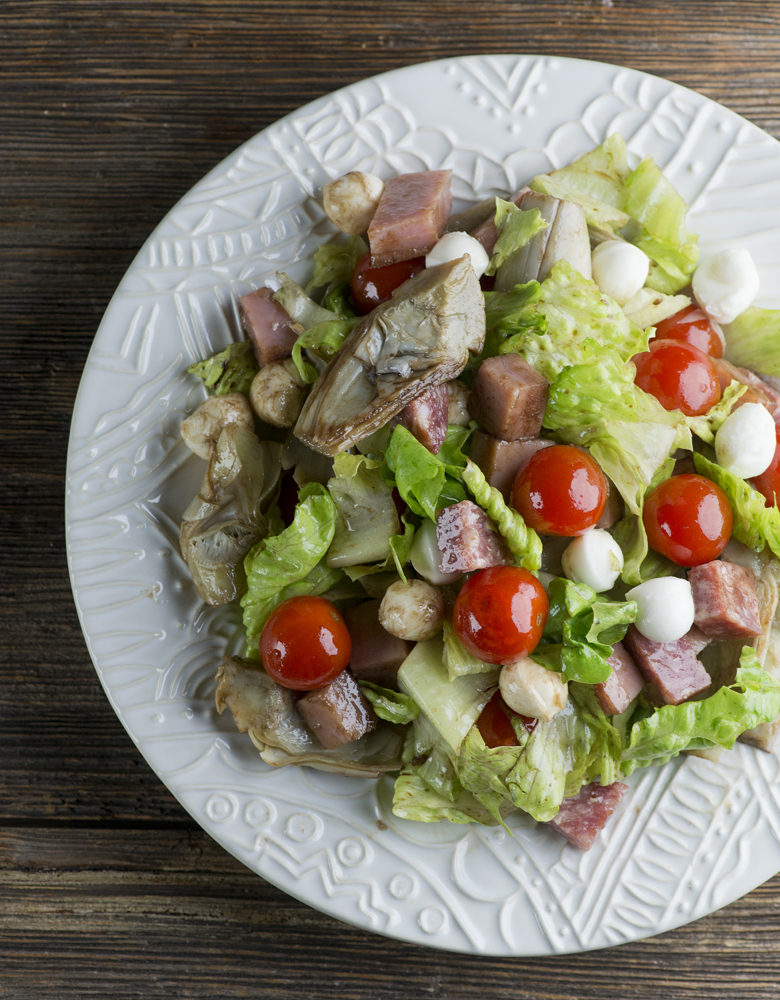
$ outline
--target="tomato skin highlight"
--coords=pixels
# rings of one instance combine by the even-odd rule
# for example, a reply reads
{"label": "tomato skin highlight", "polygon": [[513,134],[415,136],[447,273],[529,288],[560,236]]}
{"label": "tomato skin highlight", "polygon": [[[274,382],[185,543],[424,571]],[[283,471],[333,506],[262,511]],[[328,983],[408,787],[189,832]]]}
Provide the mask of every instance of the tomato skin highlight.
{"label": "tomato skin highlight", "polygon": [[723,342],[705,313],[695,304],[691,304],[672,316],[658,323],[656,327],[656,340],[666,340],[670,339],[687,343],[697,348],[710,357],[719,358],[723,356]]}
{"label": "tomato skin highlight", "polygon": [[540,641],[547,618],[549,605],[546,593],[537,579],[524,569],[510,566],[502,566],[480,570],[470,577],[460,590],[453,609],[453,626],[460,641],[472,654],[489,663],[499,664],[516,660],[528,655]]}
{"label": "tomato skin highlight", "polygon": [[359,260],[353,272],[350,288],[355,307],[364,315],[369,313],[377,306],[389,300],[394,290],[410,278],[425,268],[425,256],[378,267],[372,267],[370,252],[366,252]]}
{"label": "tomato skin highlight", "polygon": [[666,410],[679,410],[687,416],[703,415],[721,399],[720,384],[714,367],[709,357],[696,347],[684,342],[666,339],[652,341],[647,352],[640,353],[632,359],[636,367],[635,384],[646,392],[656,397]]}
{"label": "tomato skin highlight", "polygon": [[596,462],[588,453],[576,447],[565,445],[555,445],[536,452],[517,474],[512,489],[512,504],[530,526],[540,533],[569,537],[580,535],[596,524],[604,511],[608,492],[608,486],[605,476]]}
{"label": "tomato skin highlight", "polygon": [[683,474],[664,481],[648,496],[644,504],[643,519],[650,547],[682,566],[691,567],[710,562],[719,556],[730,539],[733,527],[733,513],[727,497],[721,488],[706,478],[693,474]]}
{"label": "tomato skin highlight", "polygon": [[266,672],[280,685],[298,691],[312,690],[324,686],[336,678],[348,665],[352,648],[351,638],[343,618],[334,605],[320,597],[303,595],[283,601],[270,615],[262,631],[259,644],[261,659]]}
{"label": "tomato skin highlight", "polygon": [[765,506],[770,507],[777,506],[780,499],[780,425],[778,425],[776,433],[777,439],[777,444],[774,456],[768,468],[760,475],[749,480],[755,489],[765,497]]}
{"label": "tomato skin highlight", "polygon": [[496,691],[476,721],[476,725],[486,746],[490,748],[520,746],[511,718],[519,718],[527,732],[532,732],[539,720],[520,715],[512,710],[505,702],[500,691]]}

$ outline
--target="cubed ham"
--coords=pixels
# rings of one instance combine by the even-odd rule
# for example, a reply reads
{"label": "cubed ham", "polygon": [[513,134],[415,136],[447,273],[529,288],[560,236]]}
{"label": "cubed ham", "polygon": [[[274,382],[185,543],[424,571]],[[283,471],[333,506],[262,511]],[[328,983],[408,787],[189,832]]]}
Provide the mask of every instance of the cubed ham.
{"label": "cubed ham", "polygon": [[737,564],[721,560],[716,560],[693,568],[689,572],[689,582],[692,589],[695,613],[694,622],[706,635],[719,640],[746,639],[764,634],[760,620],[754,573],[749,569]]}
{"label": "cubed ham", "polygon": [[645,638],[632,623],[628,629],[624,640],[624,644],[646,682],[643,695],[652,703],[676,705],[709,688],[712,679],[703,665],[697,658],[697,654],[710,642],[709,638],[695,626],[685,635],[674,642],[660,643]]}
{"label": "cubed ham", "polygon": [[515,564],[509,548],[496,530],[487,514],[473,502],[466,500],[439,511],[437,515],[436,537],[438,547],[442,554],[440,568],[441,573],[468,572],[490,567]]}
{"label": "cubed ham", "polygon": [[244,330],[251,342],[257,361],[261,367],[272,361],[289,357],[298,335],[293,328],[293,321],[285,309],[273,298],[274,292],[268,288],[261,288],[240,298],[239,302],[242,325]]}
{"label": "cubed ham", "polygon": [[621,714],[638,695],[644,685],[644,679],[622,643],[618,642],[613,645],[613,652],[607,661],[613,672],[606,681],[594,685],[594,691],[606,715]]}
{"label": "cubed ham", "polygon": [[711,358],[717,374],[722,392],[734,380],[747,386],[747,390],[734,405],[733,410],[747,403],[758,403],[765,406],[775,420],[780,420],[780,391],[753,372],[745,368],[738,367],[722,358]]}
{"label": "cubed ham", "polygon": [[447,432],[449,403],[449,391],[446,383],[428,389],[405,406],[396,419],[433,454],[437,454],[440,450]]}
{"label": "cubed ham", "polygon": [[607,484],[607,496],[604,510],[595,527],[601,529],[608,530],[624,516],[625,512],[625,505],[622,497],[614,484],[605,476]]}
{"label": "cubed ham", "polygon": [[402,174],[388,180],[368,230],[368,234],[373,266],[381,266],[422,256],[430,251],[444,232],[451,207],[451,169]]}
{"label": "cubed ham", "polygon": [[602,786],[595,782],[582,788],[578,794],[563,800],[556,816],[546,824],[557,830],[574,846],[583,850],[589,850],[599,834],[604,828],[628,789],[624,783],[616,782],[610,785]]}
{"label": "cubed ham", "polygon": [[328,685],[308,692],[296,702],[296,707],[306,723],[325,748],[330,749],[355,741],[376,727],[376,718],[372,708],[349,669],[345,669]]}
{"label": "cubed ham", "polygon": [[540,432],[548,395],[549,388],[547,380],[515,353],[492,357],[484,361],[475,374],[469,405],[472,415],[488,433],[505,440],[527,439],[537,437]]}
{"label": "cubed ham", "polygon": [[[480,243],[486,251],[489,257],[493,254],[498,234],[497,228],[494,221],[495,213],[495,207],[490,215],[486,219],[470,232],[470,235]],[[525,187],[519,191],[512,195],[509,200],[514,204],[519,206],[524,196],[531,188]]]}
{"label": "cubed ham", "polygon": [[470,453],[470,458],[481,469],[490,485],[500,491],[506,500],[509,500],[513,483],[517,474],[537,451],[553,445],[555,443],[538,437],[525,440],[508,441],[477,430],[473,435]]}
{"label": "cubed ham", "polygon": [[352,648],[349,667],[356,679],[368,681],[389,688],[396,688],[398,669],[413,647],[413,643],[396,637],[387,632],[380,624],[378,615],[381,600],[375,599],[344,610],[343,616],[352,641]]}

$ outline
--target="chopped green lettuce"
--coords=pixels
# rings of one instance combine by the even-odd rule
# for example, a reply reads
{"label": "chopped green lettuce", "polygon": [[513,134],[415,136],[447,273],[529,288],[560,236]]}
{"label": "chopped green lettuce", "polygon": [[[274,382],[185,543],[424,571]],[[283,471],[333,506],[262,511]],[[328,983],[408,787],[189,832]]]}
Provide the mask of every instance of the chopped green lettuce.
{"label": "chopped green lettuce", "polygon": [[382,561],[385,566],[392,557],[390,543],[391,538],[399,533],[400,522],[392,495],[392,488],[379,472],[382,463],[364,456],[342,453],[334,457],[334,476],[328,481],[327,488],[338,511],[333,539],[327,555],[328,566],[344,567]]}
{"label": "chopped green lettuce", "polygon": [[750,307],[726,327],[726,358],[733,364],[751,369],[757,372],[771,375],[780,376],[780,310],[773,310]]}
{"label": "chopped green lettuce", "polygon": [[526,569],[533,571],[540,569],[542,552],[542,542],[535,530],[526,524],[522,516],[515,510],[507,506],[500,492],[488,484],[483,473],[476,464],[469,459],[462,475],[463,481],[473,496],[475,501],[492,519],[519,565]]}
{"label": "chopped green lettuce", "polygon": [[293,346],[292,357],[301,378],[306,384],[313,384],[319,376],[316,367],[304,358],[303,351],[308,350],[312,352],[325,363],[329,362],[360,320],[357,318],[335,319],[316,323],[299,335]]}
{"label": "chopped green lettuce", "polygon": [[684,295],[666,295],[661,292],[646,288],[642,288],[627,302],[623,306],[623,311],[630,320],[643,329],[654,327],[663,320],[674,315],[691,304],[691,299]]}
{"label": "chopped green lettuce", "polygon": [[259,369],[250,340],[229,345],[226,349],[205,360],[190,365],[186,371],[203,379],[206,386],[214,391],[216,396],[239,391],[247,396],[253,380]]}
{"label": "chopped green lettuce", "polygon": [[780,510],[777,506],[767,507],[763,496],[744,480],[698,453],[694,453],[694,461],[698,473],[716,483],[726,493],[734,515],[733,537],[757,552],[762,552],[767,545],[776,557],[780,558]]}
{"label": "chopped green lettuce", "polygon": [[437,508],[465,499],[466,495],[462,485],[455,476],[459,474],[466,461],[460,450],[468,430],[454,425],[448,428],[447,437],[438,455],[434,455],[405,428],[399,425],[394,428],[385,453],[385,461],[400,495],[414,513],[435,520]]}
{"label": "chopped green lettuce", "polygon": [[408,724],[417,717],[420,711],[419,707],[410,696],[367,681],[360,681],[359,684],[365,696],[371,703],[377,716],[383,720],[398,724]]}
{"label": "chopped green lettuce", "polygon": [[395,782],[393,802],[393,813],[400,818],[431,823],[446,820],[457,824],[476,823],[487,825],[494,825],[495,821],[488,810],[470,793],[460,789],[450,799],[439,792],[433,791],[430,787],[419,775],[414,768],[408,768],[401,772]]}
{"label": "chopped green lettuce", "polygon": [[443,662],[451,682],[462,675],[478,673],[490,673],[495,671],[495,665],[481,660],[465,649],[458,638],[451,620],[445,617],[443,624],[443,632],[444,646],[442,656]]}
{"label": "chopped green lettuce", "polygon": [[506,339],[519,333],[522,329],[533,328],[540,333],[544,333],[547,328],[546,316],[528,308],[541,297],[541,286],[538,281],[533,280],[525,284],[518,284],[506,291],[487,291],[483,293],[485,301],[486,333],[484,348],[479,355],[471,356],[467,364],[467,370],[475,370],[487,358],[497,355],[502,344]]}
{"label": "chopped green lettuce", "polygon": [[488,276],[495,275],[498,269],[516,252],[526,246],[533,237],[548,227],[548,223],[542,217],[538,209],[525,211],[512,203],[496,197],[496,210],[494,219],[498,234],[491,259],[485,272]]}
{"label": "chopped green lettuce", "polygon": [[314,251],[313,258],[315,269],[313,277],[304,290],[309,294],[314,290],[328,286],[332,288],[340,285],[349,284],[354,270],[361,257],[368,251],[368,247],[362,237],[348,236],[344,242],[322,244]]}
{"label": "chopped green lettuce", "polygon": [[731,412],[735,404],[747,390],[748,386],[733,379],[723,393],[720,400],[701,416],[688,418],[688,424],[692,431],[705,442],[709,444],[713,443],[715,434]]}

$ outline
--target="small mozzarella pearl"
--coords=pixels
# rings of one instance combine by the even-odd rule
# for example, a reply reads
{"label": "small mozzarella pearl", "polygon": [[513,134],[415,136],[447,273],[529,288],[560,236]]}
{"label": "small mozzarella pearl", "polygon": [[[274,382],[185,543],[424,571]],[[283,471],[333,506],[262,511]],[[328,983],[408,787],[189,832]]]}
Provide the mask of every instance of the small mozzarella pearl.
{"label": "small mozzarella pearl", "polygon": [[691,587],[687,580],[671,577],[650,580],[627,592],[626,598],[637,602],[639,611],[637,619],[634,624],[640,633],[650,640],[661,643],[673,642],[685,635],[693,627],[694,617],[694,605]]}
{"label": "small mozzarella pearl", "polygon": [[629,243],[615,240],[607,240],[596,247],[591,254],[592,278],[602,292],[612,298],[621,306],[627,302],[644,286],[649,270],[649,259],[643,251]]}
{"label": "small mozzarella pearl", "polygon": [[755,477],[766,471],[774,458],[777,442],[775,421],[763,405],[755,403],[746,403],[734,410],[726,419],[717,432],[715,438],[716,461],[728,471],[744,479]]}
{"label": "small mozzarella pearl", "polygon": [[435,523],[426,518],[415,533],[410,552],[410,560],[415,571],[427,582],[437,586],[443,586],[460,579],[462,573],[441,573],[440,568],[442,554],[437,544]]}
{"label": "small mozzarella pearl", "polygon": [[593,528],[573,540],[563,553],[562,560],[563,571],[567,578],[577,583],[584,583],[598,593],[606,591],[613,587],[622,570],[624,562],[622,551],[612,536],[606,530]]}
{"label": "small mozzarella pearl", "polygon": [[482,277],[489,264],[489,258],[487,253],[480,243],[470,235],[460,232],[452,232],[444,235],[426,256],[426,267],[431,267],[459,259],[468,253],[473,268],[478,278]]}
{"label": "small mozzarella pearl", "polygon": [[700,264],[693,275],[692,286],[695,299],[702,309],[718,323],[730,324],[752,304],[759,290],[759,278],[757,270],[749,251],[740,248],[722,251]]}

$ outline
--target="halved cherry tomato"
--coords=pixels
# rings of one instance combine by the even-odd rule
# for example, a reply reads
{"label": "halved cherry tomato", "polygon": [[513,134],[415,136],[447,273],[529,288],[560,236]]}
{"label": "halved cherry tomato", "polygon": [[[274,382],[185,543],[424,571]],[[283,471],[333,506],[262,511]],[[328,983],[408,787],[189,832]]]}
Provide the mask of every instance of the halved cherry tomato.
{"label": "halved cherry tomato", "polygon": [[522,658],[532,652],[541,638],[548,612],[548,599],[540,582],[523,568],[503,566],[480,570],[470,577],[460,590],[453,609],[453,626],[460,641],[472,654],[487,662],[499,664]]}
{"label": "halved cherry tomato", "polygon": [[496,691],[476,721],[476,725],[486,746],[490,748],[495,748],[503,746],[520,746],[511,719],[515,718],[520,719],[525,729],[530,732],[534,729],[538,721],[537,719],[523,716],[515,712],[506,704],[500,692]]}
{"label": "halved cherry tomato", "polygon": [[314,596],[297,596],[284,601],[272,612],[263,629],[259,644],[261,659],[268,674],[282,686],[299,691],[310,690],[324,686],[337,677],[349,663],[352,645],[351,639],[343,618],[333,604],[323,598]]}
{"label": "halved cherry tomato", "polygon": [[764,496],[767,507],[777,506],[780,501],[780,425],[778,425],[776,433],[777,443],[775,454],[768,468],[760,475],[749,480],[756,490]]}
{"label": "halved cherry tomato", "polygon": [[541,533],[568,537],[582,534],[597,523],[603,513],[608,492],[607,480],[596,462],[587,452],[573,446],[556,445],[536,452],[517,474],[512,488],[512,504],[530,526]]}
{"label": "halved cherry tomato", "polygon": [[727,497],[721,488],[706,478],[695,474],[682,474],[664,481],[648,496],[644,504],[643,519],[650,547],[682,566],[692,567],[717,559],[730,539],[733,526],[733,513]]}
{"label": "halved cherry tomato", "polygon": [[368,314],[378,305],[389,300],[394,290],[425,267],[425,256],[378,267],[372,267],[370,251],[359,259],[352,276],[350,288],[355,305],[362,314]]}
{"label": "halved cherry tomato", "polygon": [[636,367],[635,384],[648,393],[655,396],[666,410],[678,410],[688,416],[702,415],[721,399],[721,391],[717,374],[710,358],[696,347],[679,340],[652,340],[648,351],[637,355],[632,359]]}
{"label": "halved cherry tomato", "polygon": [[713,358],[720,358],[723,354],[723,340],[713,326],[708,316],[695,304],[691,304],[672,316],[658,323],[656,327],[656,340],[674,340],[688,343]]}

